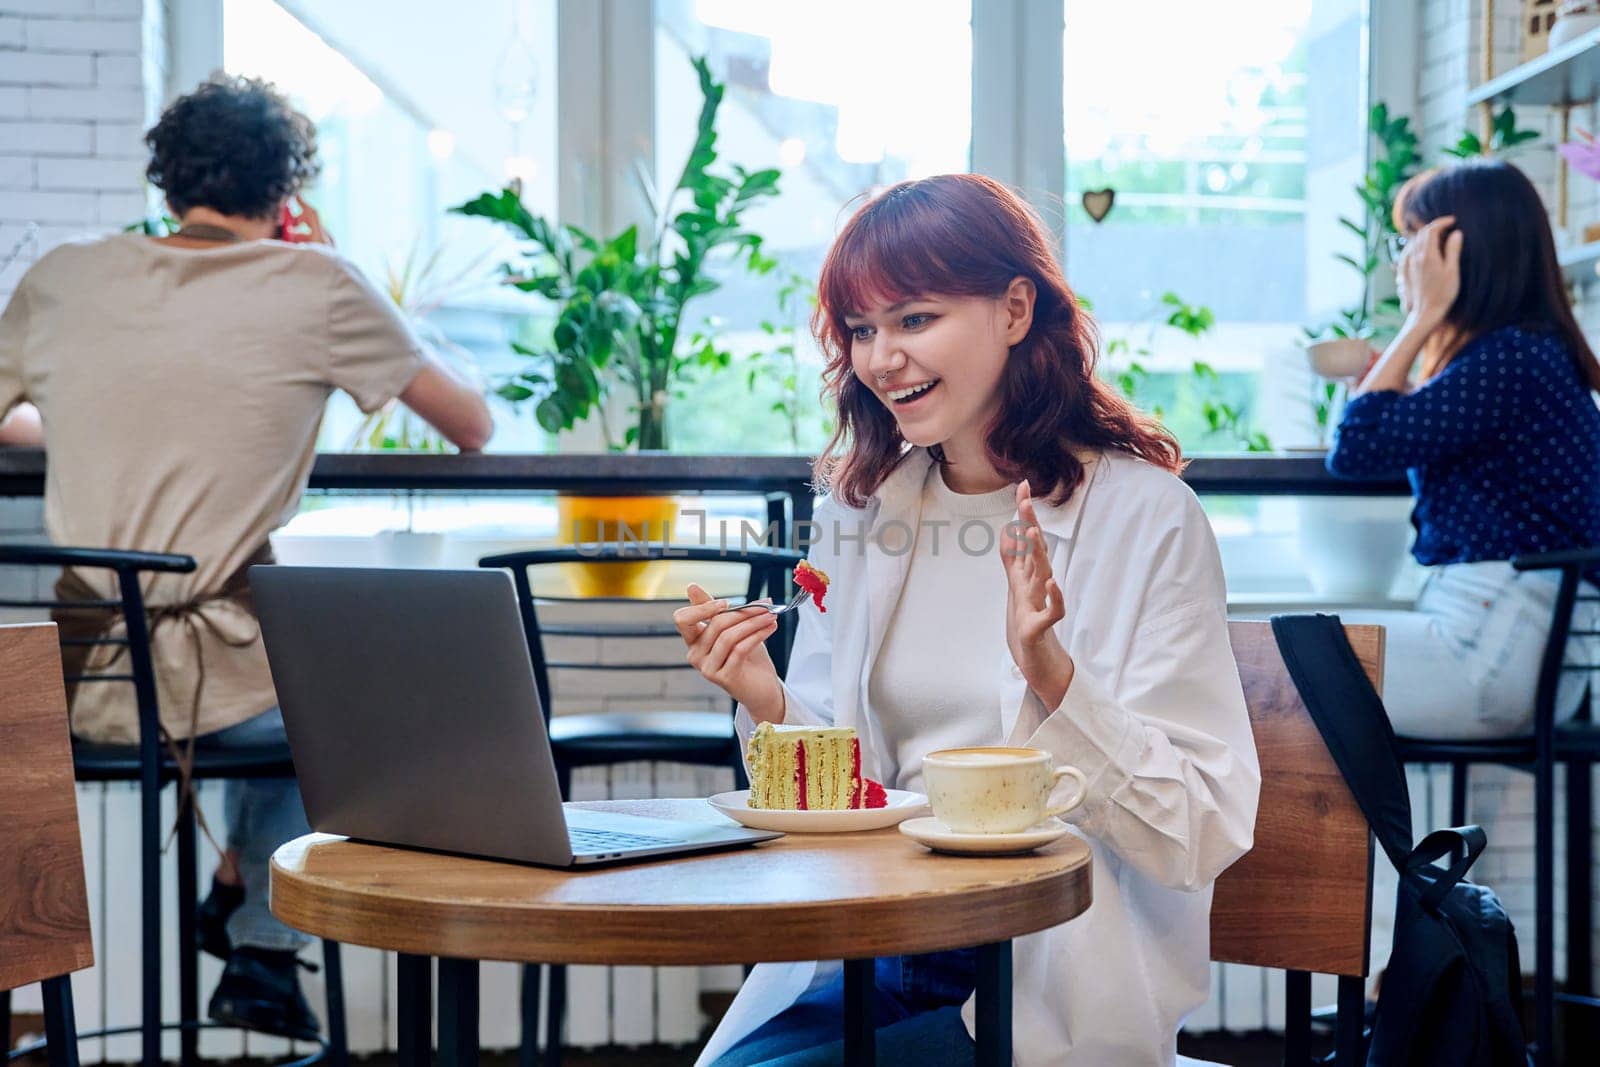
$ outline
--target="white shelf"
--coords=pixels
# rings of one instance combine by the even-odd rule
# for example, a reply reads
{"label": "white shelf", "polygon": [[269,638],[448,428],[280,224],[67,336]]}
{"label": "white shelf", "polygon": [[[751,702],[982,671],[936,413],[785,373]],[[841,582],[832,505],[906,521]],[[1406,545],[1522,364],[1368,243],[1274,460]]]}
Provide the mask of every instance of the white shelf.
{"label": "white shelf", "polygon": [[1591,103],[1600,98],[1600,30],[1594,30],[1576,38],[1559,48],[1494,78],[1471,90],[1466,98],[1469,106],[1489,101],[1538,106],[1559,106]]}
{"label": "white shelf", "polygon": [[1600,280],[1597,269],[1600,264],[1600,240],[1559,251],[1558,258],[1563,274],[1568,283],[1584,288]]}

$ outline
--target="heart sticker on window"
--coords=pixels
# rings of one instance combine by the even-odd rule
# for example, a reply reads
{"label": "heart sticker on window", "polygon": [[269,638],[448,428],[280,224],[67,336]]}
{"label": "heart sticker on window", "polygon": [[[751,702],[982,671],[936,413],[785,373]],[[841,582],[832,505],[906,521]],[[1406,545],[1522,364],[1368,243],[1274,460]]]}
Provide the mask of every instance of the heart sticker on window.
{"label": "heart sticker on window", "polygon": [[1115,190],[1109,187],[1099,190],[1085,191],[1082,195],[1082,203],[1085,210],[1092,220],[1097,223],[1103,221],[1113,207],[1115,199]]}

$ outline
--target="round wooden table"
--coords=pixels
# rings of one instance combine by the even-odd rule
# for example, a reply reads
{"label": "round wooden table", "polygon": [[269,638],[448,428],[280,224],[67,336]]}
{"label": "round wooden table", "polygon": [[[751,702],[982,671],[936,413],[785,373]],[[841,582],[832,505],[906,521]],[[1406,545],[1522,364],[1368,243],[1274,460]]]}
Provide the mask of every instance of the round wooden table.
{"label": "round wooden table", "polygon": [[[738,850],[600,868],[553,869],[388,847],[319,833],[280,846],[271,863],[271,909],[286,924],[319,937],[400,952],[401,1067],[420,1067],[427,1062],[431,1016],[429,957],[440,958],[440,1058],[453,1067],[470,1067],[477,1054],[477,960],[570,964],[689,965],[830,959],[845,961],[846,1062],[873,1063],[874,958],[978,946],[977,1036],[980,1064],[1011,1064],[1011,939],[1069,921],[1090,906],[1091,862],[1088,846],[1071,834],[1032,854],[1008,857],[957,857],[935,854],[892,829],[850,834],[797,834]],[[725,819],[701,799],[594,802],[577,806],[712,822]]]}

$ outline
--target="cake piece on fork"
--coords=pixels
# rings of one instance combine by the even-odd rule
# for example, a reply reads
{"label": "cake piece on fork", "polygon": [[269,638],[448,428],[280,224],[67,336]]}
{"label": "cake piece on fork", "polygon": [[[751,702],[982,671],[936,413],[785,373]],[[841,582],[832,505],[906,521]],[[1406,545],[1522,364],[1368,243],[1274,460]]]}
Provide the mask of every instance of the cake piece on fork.
{"label": "cake piece on fork", "polygon": [[794,574],[794,581],[797,586],[810,594],[813,601],[820,612],[826,612],[823,599],[830,583],[828,575],[804,559],[797,564]]}

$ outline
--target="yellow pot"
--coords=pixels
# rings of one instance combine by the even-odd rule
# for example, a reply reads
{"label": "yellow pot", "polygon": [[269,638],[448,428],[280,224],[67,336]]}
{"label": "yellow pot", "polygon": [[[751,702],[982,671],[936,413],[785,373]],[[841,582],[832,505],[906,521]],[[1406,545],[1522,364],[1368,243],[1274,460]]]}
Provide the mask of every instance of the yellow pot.
{"label": "yellow pot", "polygon": [[[678,516],[678,501],[671,496],[622,497],[590,497],[562,495],[558,497],[559,541],[565,544],[595,543],[638,546],[639,541],[655,545],[671,540],[671,530]],[[654,597],[664,577],[667,564],[656,562],[569,563],[564,568],[576,594],[583,597]]]}

